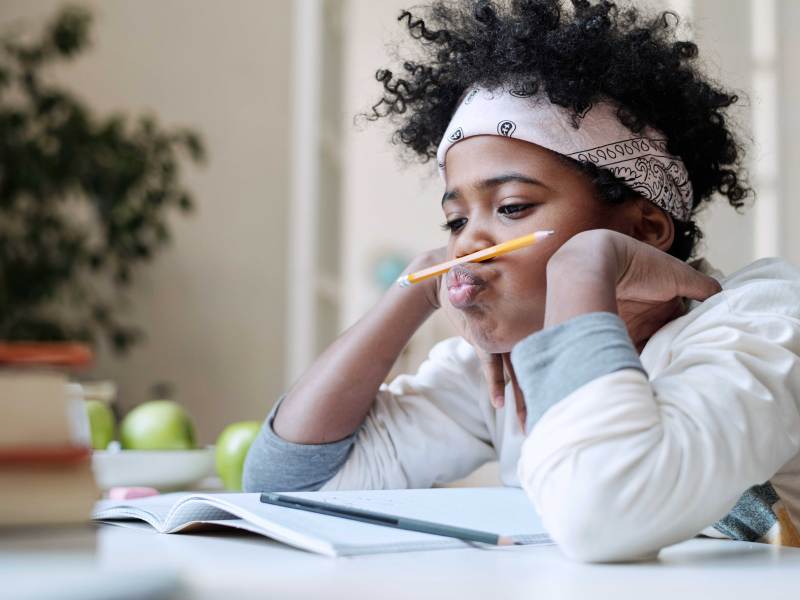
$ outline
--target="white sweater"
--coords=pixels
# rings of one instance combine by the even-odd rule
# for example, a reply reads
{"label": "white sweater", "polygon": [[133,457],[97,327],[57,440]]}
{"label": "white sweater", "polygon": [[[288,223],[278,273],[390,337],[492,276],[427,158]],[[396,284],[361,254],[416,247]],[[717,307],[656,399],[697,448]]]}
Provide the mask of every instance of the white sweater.
{"label": "white sweater", "polygon": [[[585,365],[563,362],[581,353],[581,337],[575,335],[577,323],[546,339],[541,331],[519,345],[512,356],[531,413],[542,415],[525,437],[516,419],[512,391],[507,388],[506,409],[494,410],[473,347],[459,337],[438,343],[415,375],[402,375],[382,388],[343,465],[322,489],[421,488],[462,478],[485,462],[498,459],[503,483],[525,489],[549,532],[567,555],[584,560],[625,560],[650,556],[665,546],[703,533],[799,545],[800,507],[800,271],[782,260],[765,258],[724,279],[702,260],[697,267],[721,280],[723,291],[702,303],[692,302],[688,313],[666,325],[652,336],[640,354],[641,368],[618,368],[586,381],[579,381]],[[575,353],[561,352],[562,360],[531,370],[549,369],[549,373],[526,373],[527,356],[558,345],[554,336],[574,340]],[[575,381],[576,373],[580,384],[564,396],[536,405],[537,381]],[[726,525],[708,528],[724,516]],[[581,327],[595,327],[588,320]]]}

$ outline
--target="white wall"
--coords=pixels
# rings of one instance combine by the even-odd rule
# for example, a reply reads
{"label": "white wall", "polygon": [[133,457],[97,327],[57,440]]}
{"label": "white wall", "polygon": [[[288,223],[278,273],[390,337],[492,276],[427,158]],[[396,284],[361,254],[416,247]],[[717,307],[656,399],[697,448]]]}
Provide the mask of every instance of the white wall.
{"label": "white wall", "polygon": [[[442,222],[440,203],[443,187],[433,161],[424,165],[403,163],[399,158],[399,148],[390,144],[391,126],[384,120],[366,123],[362,118],[354,127],[353,116],[366,112],[381,95],[381,86],[374,78],[376,69],[395,64],[390,55],[393,41],[405,42],[407,36],[396,19],[401,10],[409,6],[409,2],[402,0],[346,0],[344,20],[348,26],[344,49],[345,78],[343,108],[343,164],[342,307],[342,325],[349,326],[373,305],[382,293],[373,281],[374,261],[383,254],[392,253],[411,257],[425,250],[445,245],[448,238],[438,225]],[[395,371],[415,368],[434,341],[450,334],[449,324],[438,315],[416,335],[407,351],[409,355],[400,360]]]}
{"label": "white wall", "polygon": [[349,299],[344,303],[343,322],[349,325],[366,311],[376,299],[377,290],[372,282],[370,266],[381,253],[390,251],[413,255],[429,248],[446,244],[446,236],[437,226],[441,220],[440,200],[443,189],[433,162],[426,165],[405,165],[398,157],[398,149],[390,144],[391,127],[386,121],[353,123],[354,116],[369,111],[371,105],[381,96],[382,88],[374,76],[377,68],[395,64],[387,51],[391,46],[389,40],[404,39],[403,27],[395,20],[400,11],[409,5],[405,0],[347,0],[344,21],[348,26],[344,50],[345,78],[343,110],[344,115],[343,186],[343,287]]}
{"label": "white wall", "polygon": [[779,61],[777,66],[779,82],[778,91],[778,108],[780,137],[779,142],[780,159],[779,170],[779,188],[781,195],[781,229],[779,233],[782,245],[781,252],[800,265],[800,235],[796,232],[800,226],[800,202],[797,197],[800,185],[800,113],[797,109],[800,104],[800,70],[797,65],[797,60],[800,55],[800,37],[795,33],[800,22],[800,2],[793,0],[782,0],[778,6],[777,22],[782,26],[777,40]]}
{"label": "white wall", "polygon": [[[740,101],[729,112],[738,124],[748,152],[747,168],[752,168],[752,162],[759,157],[757,150],[746,141],[752,137],[752,109],[759,105],[760,100],[752,96],[750,0],[705,0],[692,3],[693,13],[689,18],[693,28],[694,38],[700,48],[700,57],[710,75],[729,89],[740,92]],[[731,272],[754,260],[756,253],[755,225],[756,215],[752,202],[738,212],[728,204],[727,199],[719,198],[701,212],[698,221],[705,234],[704,255],[714,264],[726,272]],[[719,17],[723,14],[727,15],[725,22]]]}
{"label": "white wall", "polygon": [[[133,320],[146,328],[147,340],[121,361],[103,353],[93,375],[113,377],[121,386],[121,401],[125,407],[144,400],[151,383],[162,380],[174,382],[178,398],[194,415],[202,442],[212,442],[226,422],[248,418],[261,419],[284,387],[285,233],[287,206],[291,3],[254,0],[219,2],[183,0],[96,0],[83,3],[95,9],[94,48],[76,63],[57,72],[58,77],[100,111],[155,112],[163,124],[196,126],[203,134],[211,157],[207,167],[186,171],[186,180],[197,197],[197,213],[187,219],[174,219],[174,245],[141,272],[131,298]],[[35,25],[39,17],[51,15],[60,2],[49,0],[4,0],[0,6],[0,25],[26,17]]]}

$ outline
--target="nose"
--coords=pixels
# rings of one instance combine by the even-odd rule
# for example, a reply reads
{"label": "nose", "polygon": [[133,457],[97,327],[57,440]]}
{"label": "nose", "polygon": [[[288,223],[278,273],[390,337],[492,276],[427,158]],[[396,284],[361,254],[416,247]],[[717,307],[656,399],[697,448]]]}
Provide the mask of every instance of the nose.
{"label": "nose", "polygon": [[491,233],[485,228],[478,225],[474,225],[470,222],[456,239],[454,247],[454,258],[459,258],[490,247],[497,243]]}

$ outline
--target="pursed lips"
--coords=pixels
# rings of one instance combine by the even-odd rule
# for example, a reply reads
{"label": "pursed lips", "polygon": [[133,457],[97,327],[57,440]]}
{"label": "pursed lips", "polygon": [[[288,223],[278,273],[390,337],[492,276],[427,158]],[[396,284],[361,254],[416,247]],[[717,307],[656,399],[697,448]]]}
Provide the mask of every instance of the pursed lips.
{"label": "pursed lips", "polygon": [[475,302],[477,295],[487,287],[486,281],[475,273],[474,269],[466,265],[458,265],[447,272],[446,279],[446,283],[448,291],[448,298],[450,302],[455,308],[464,309],[472,306]]}

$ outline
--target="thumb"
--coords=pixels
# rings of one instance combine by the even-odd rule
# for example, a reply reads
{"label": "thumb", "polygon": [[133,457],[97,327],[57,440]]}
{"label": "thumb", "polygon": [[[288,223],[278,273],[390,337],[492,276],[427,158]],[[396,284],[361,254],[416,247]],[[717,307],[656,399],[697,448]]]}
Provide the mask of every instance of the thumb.
{"label": "thumb", "polygon": [[720,292],[722,288],[719,282],[715,279],[690,267],[686,268],[688,269],[683,270],[683,275],[678,283],[678,288],[679,295],[688,298],[699,301],[703,301],[712,296]]}
{"label": "thumb", "polygon": [[525,433],[525,426],[527,418],[527,407],[525,402],[524,395],[520,387],[510,358],[510,354],[508,353],[502,355],[506,371],[509,375],[513,390],[516,407],[517,416],[522,432]]}
{"label": "thumb", "polygon": [[496,408],[503,408],[505,397],[505,376],[502,356],[498,354],[489,354],[481,353],[481,357],[483,373],[489,387],[490,399],[491,404]]}

